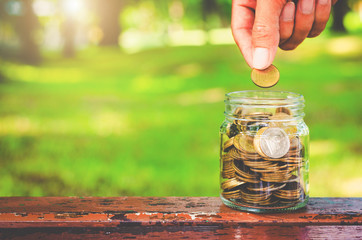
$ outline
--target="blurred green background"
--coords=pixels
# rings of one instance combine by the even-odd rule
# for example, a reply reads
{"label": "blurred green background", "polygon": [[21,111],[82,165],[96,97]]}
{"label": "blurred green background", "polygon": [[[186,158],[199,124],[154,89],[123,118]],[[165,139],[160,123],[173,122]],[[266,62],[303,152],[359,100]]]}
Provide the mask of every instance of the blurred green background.
{"label": "blurred green background", "polygon": [[[233,41],[230,31],[230,0],[147,0],[129,1],[107,0],[0,0],[0,196],[70,196],[74,195],[113,196],[218,196],[219,186],[218,131],[224,117],[224,94],[231,91],[257,89],[250,79],[250,71]],[[339,1],[324,33],[317,38],[307,40],[293,52],[278,51],[274,64],[280,69],[281,78],[274,90],[285,90],[304,94],[306,101],[306,121],[310,129],[311,146],[310,169],[311,196],[362,197],[362,1]]]}

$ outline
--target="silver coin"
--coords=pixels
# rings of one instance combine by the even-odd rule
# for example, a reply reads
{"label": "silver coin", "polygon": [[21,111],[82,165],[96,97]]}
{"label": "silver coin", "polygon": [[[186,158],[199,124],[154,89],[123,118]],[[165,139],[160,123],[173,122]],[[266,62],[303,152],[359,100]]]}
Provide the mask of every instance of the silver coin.
{"label": "silver coin", "polygon": [[279,158],[283,157],[286,153],[288,153],[290,146],[290,142],[289,138],[287,134],[283,129],[279,128],[272,127],[265,130],[262,135],[260,141],[260,145],[262,152],[266,155],[271,158]]}

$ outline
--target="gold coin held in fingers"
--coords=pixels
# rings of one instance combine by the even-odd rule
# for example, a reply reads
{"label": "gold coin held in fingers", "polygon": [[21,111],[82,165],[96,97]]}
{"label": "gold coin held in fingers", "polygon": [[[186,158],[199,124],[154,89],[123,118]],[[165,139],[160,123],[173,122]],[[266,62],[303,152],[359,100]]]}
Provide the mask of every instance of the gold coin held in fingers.
{"label": "gold coin held in fingers", "polygon": [[263,70],[256,69],[252,69],[251,76],[252,81],[258,86],[264,88],[268,88],[274,86],[279,80],[280,75],[278,70],[274,65],[270,65],[269,67]]}

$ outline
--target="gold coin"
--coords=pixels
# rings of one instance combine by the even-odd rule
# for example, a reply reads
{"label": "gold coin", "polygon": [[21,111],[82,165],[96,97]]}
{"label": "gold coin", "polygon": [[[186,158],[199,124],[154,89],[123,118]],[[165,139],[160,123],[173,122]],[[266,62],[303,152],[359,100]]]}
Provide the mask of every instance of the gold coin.
{"label": "gold coin", "polygon": [[261,155],[261,156],[266,158],[267,157],[261,149],[260,144],[261,137],[265,130],[269,128],[268,127],[264,127],[260,129],[259,130],[254,138],[253,144],[254,146],[254,148],[259,155]]}
{"label": "gold coin", "polygon": [[267,182],[263,182],[261,181],[256,184],[250,184],[250,182],[247,186],[247,189],[250,191],[265,192],[269,192],[271,188],[272,189],[275,188],[275,184]]}
{"label": "gold coin", "polygon": [[221,160],[224,162],[231,161],[233,160],[233,158],[230,154],[230,152],[228,152],[228,153],[221,156]]}
{"label": "gold coin", "polygon": [[239,120],[234,120],[234,123],[229,123],[226,128],[226,135],[230,138],[231,138],[240,133],[241,129],[240,127]]}
{"label": "gold coin", "polygon": [[251,173],[249,169],[248,171],[248,167],[244,166],[243,161],[241,161],[236,160],[232,162],[232,167],[239,176],[252,179],[257,177],[255,173]]}
{"label": "gold coin", "polygon": [[225,190],[229,190],[238,186],[245,184],[245,182],[240,181],[235,178],[230,178],[232,179],[225,180],[225,181],[221,183],[221,188]]}
{"label": "gold coin", "polygon": [[298,130],[296,126],[290,125],[288,126],[286,126],[283,128],[284,130],[290,137],[291,138],[295,137],[297,134],[296,134]]}
{"label": "gold coin", "polygon": [[243,108],[241,107],[237,107],[234,112],[234,116],[237,117],[242,117]]}
{"label": "gold coin", "polygon": [[266,204],[270,202],[272,194],[267,192],[253,192],[246,189],[242,190],[242,189],[240,190],[241,198],[242,200],[247,203],[256,204]]}
{"label": "gold coin", "polygon": [[233,189],[229,190],[224,190],[222,193],[222,195],[226,198],[235,198],[233,199],[240,197],[240,190],[238,189],[231,190]]}
{"label": "gold coin", "polygon": [[288,114],[283,112],[279,112],[274,115],[270,117],[270,120],[289,120],[293,118]]}
{"label": "gold coin", "polygon": [[287,181],[292,175],[291,173],[284,171],[285,172],[279,171],[278,172],[270,173],[262,173],[262,177],[259,179],[266,182],[279,182],[279,183]]}
{"label": "gold coin", "polygon": [[222,164],[222,177],[224,178],[228,178],[228,179],[236,177],[235,176],[235,172],[233,168],[233,161],[224,161]]}
{"label": "gold coin", "polygon": [[266,169],[264,168],[276,167],[278,163],[271,162],[262,160],[245,160],[243,161],[245,165],[251,168],[262,168]]}
{"label": "gold coin", "polygon": [[303,158],[299,157],[289,157],[287,158],[283,158],[281,160],[280,158],[281,162],[283,162],[291,164],[291,163],[300,164],[303,162]]}
{"label": "gold coin", "polygon": [[241,151],[237,150],[239,149],[233,148],[228,152],[230,153],[228,153],[231,158],[234,159],[240,159],[242,158],[241,155],[242,154]]}
{"label": "gold coin", "polygon": [[234,112],[234,114],[233,114],[235,118],[238,118],[234,120],[233,123],[238,126],[241,125],[242,125],[242,120],[239,119],[242,118],[243,118],[243,108],[241,107],[237,107]]}
{"label": "gold coin", "polygon": [[274,115],[270,112],[250,112],[244,115],[247,117],[258,116],[270,116]]}
{"label": "gold coin", "polygon": [[233,145],[233,140],[235,139],[231,138],[229,139],[226,141],[225,141],[223,149],[224,153],[225,152],[229,151]]}
{"label": "gold coin", "polygon": [[303,145],[300,140],[299,137],[294,137],[290,139],[290,151],[294,151],[298,153],[299,153],[299,152],[303,147]]}
{"label": "gold coin", "polygon": [[234,141],[233,143],[236,148],[241,151],[243,151],[249,153],[256,153],[256,152],[253,145],[253,137],[248,135],[243,134],[239,134],[234,137]]}
{"label": "gold coin", "polygon": [[222,174],[222,178],[225,178],[230,179],[235,177],[235,172],[234,171],[230,172],[223,171]]}
{"label": "gold coin", "polygon": [[251,78],[254,83],[255,84],[260,87],[264,88],[268,88],[274,86],[279,80],[280,75],[278,70],[274,65],[270,65],[269,67],[263,70],[255,69],[252,70],[251,74]]}
{"label": "gold coin", "polygon": [[273,114],[269,112],[255,112],[251,113],[245,114],[245,118],[248,120],[252,120],[250,121],[257,120],[269,120],[269,119]]}
{"label": "gold coin", "polygon": [[236,173],[235,174],[235,178],[239,180],[240,181],[248,183],[258,183],[259,181],[258,179],[254,178],[249,178],[239,175]]}
{"label": "gold coin", "polygon": [[276,109],[276,114],[279,113],[284,113],[289,115],[293,115],[291,113],[291,110],[288,108],[284,107],[280,107]]}

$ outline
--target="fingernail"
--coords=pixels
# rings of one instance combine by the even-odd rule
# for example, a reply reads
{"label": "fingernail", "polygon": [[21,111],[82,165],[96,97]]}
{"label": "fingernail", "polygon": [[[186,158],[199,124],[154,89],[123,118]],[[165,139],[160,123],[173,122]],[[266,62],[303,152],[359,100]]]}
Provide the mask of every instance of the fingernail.
{"label": "fingernail", "polygon": [[325,5],[329,4],[329,0],[318,0],[318,4],[323,5]]}
{"label": "fingernail", "polygon": [[313,13],[314,5],[314,0],[301,0],[301,10],[303,14],[308,15]]}
{"label": "fingernail", "polygon": [[294,21],[294,13],[295,11],[294,2],[288,2],[284,7],[282,18],[284,22],[289,22]]}
{"label": "fingernail", "polygon": [[255,48],[253,58],[253,68],[260,69],[264,69],[268,67],[269,55],[269,50],[266,48]]}

